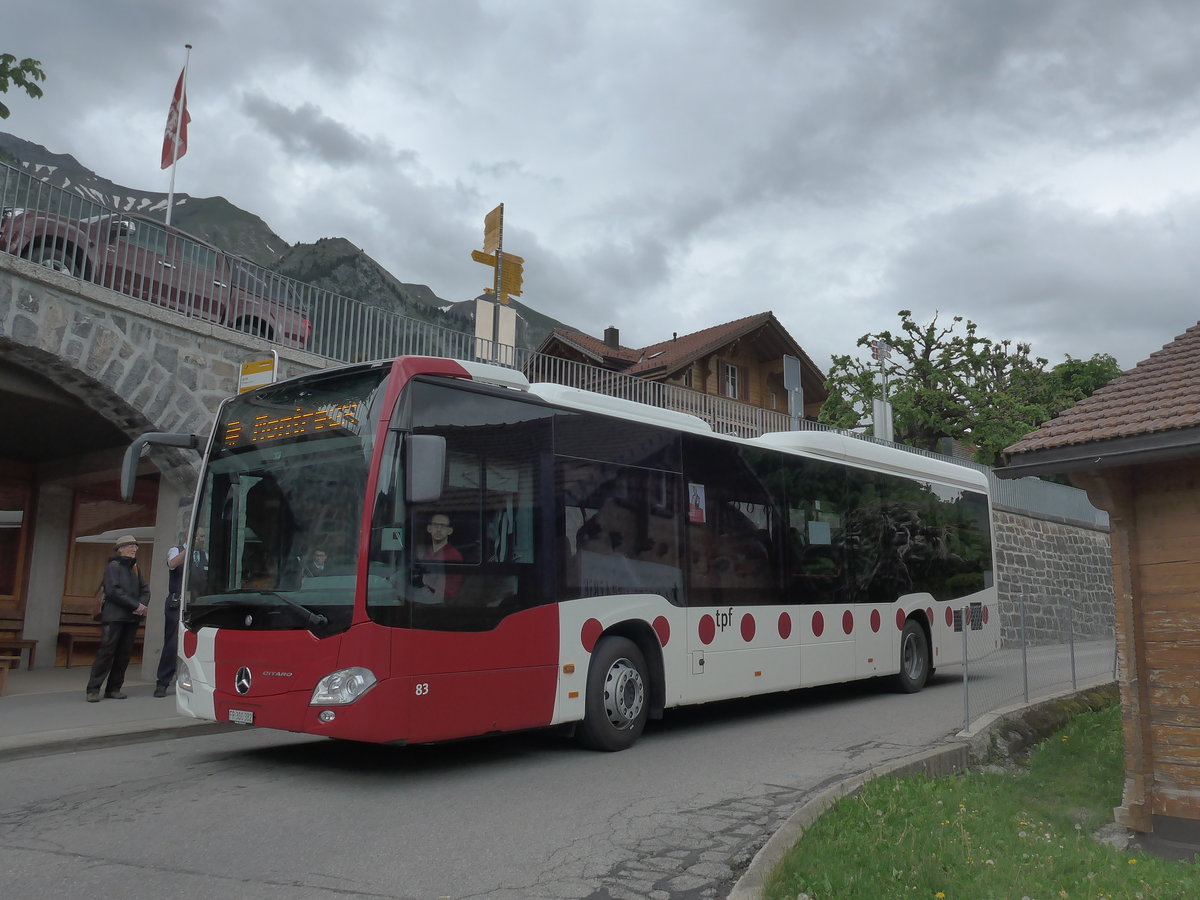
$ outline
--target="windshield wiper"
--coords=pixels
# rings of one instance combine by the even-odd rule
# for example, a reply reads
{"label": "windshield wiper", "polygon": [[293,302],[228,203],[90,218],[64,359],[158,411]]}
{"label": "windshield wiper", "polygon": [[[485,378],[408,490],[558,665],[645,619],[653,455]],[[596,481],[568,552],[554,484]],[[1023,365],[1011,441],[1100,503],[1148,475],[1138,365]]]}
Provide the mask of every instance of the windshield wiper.
{"label": "windshield wiper", "polygon": [[316,613],[299,603],[278,592],[269,590],[255,589],[253,593],[274,597],[278,599],[288,606],[304,615],[306,624],[311,628],[322,628],[328,624],[328,619],[325,615]]}

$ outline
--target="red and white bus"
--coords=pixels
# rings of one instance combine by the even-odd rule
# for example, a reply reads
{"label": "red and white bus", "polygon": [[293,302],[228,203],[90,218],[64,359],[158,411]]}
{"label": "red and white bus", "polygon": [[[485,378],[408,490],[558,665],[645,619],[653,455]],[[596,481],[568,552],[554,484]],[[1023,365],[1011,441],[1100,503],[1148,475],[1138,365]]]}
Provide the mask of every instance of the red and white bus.
{"label": "red and white bus", "polygon": [[[231,398],[221,407],[205,458],[193,514],[193,547],[204,544],[185,577],[176,704],[188,716],[370,742],[432,742],[513,730],[566,726],[589,748],[623,750],[666,708],[886,675],[904,692],[918,691],[936,666],[962,662],[967,628],[973,655],[999,646],[986,477],[972,469],[831,432],[804,430],[744,439],[716,434],[697,417],[552,384],[531,384],[514,369],[439,358],[403,357],[304,375]],[[192,435],[145,435],[129,449],[126,479],[144,443],[195,445]]]}

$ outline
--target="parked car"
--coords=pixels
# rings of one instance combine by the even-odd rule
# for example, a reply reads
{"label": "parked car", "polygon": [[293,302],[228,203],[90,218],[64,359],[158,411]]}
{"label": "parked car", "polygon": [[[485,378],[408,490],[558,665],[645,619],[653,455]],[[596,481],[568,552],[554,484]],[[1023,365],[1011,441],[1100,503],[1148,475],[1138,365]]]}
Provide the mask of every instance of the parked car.
{"label": "parked car", "polygon": [[312,324],[299,307],[290,285],[283,279],[245,259],[230,254],[170,226],[141,215],[108,213],[78,220],[32,209],[7,208],[0,217],[0,250],[120,292],[188,315],[263,337],[268,340],[303,349],[311,340]]}

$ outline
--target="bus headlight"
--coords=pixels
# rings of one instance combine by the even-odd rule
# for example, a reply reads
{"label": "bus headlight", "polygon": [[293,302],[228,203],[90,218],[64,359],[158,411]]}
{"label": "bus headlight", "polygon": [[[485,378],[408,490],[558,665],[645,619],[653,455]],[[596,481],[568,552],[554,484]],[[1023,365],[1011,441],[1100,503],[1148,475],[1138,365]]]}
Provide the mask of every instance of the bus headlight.
{"label": "bus headlight", "polygon": [[345,705],[355,702],[376,683],[376,678],[370,670],[362,667],[351,667],[336,671],[322,678],[316,687],[310,701],[310,705]]}
{"label": "bus headlight", "polygon": [[191,693],[193,690],[193,684],[190,670],[185,660],[177,658],[177,680],[176,684],[177,690],[185,691]]}

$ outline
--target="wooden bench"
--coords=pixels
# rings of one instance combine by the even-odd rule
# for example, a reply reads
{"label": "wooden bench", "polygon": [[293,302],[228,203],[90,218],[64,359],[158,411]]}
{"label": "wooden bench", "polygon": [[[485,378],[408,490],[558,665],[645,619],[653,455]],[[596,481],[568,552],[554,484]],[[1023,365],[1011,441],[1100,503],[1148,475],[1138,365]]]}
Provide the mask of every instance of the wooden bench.
{"label": "wooden bench", "polygon": [[100,644],[101,623],[94,621],[92,610],[72,609],[64,605],[60,618],[58,638],[60,644],[65,644],[65,666],[71,668],[75,644]]}
{"label": "wooden bench", "polygon": [[[19,667],[20,655],[23,651],[28,651],[28,669],[33,670],[35,666],[37,640],[21,638],[24,621],[23,613],[13,610],[0,610],[0,653],[6,656],[12,651],[16,652]],[[7,671],[7,664],[3,669]]]}
{"label": "wooden bench", "polygon": [[[64,603],[60,614],[59,643],[65,645],[65,666],[69,668],[72,664],[75,645],[80,644],[99,644],[101,636],[102,624],[94,620],[95,603]],[[134,656],[138,655],[137,648],[141,645],[144,633],[140,622]]]}

